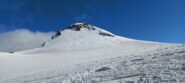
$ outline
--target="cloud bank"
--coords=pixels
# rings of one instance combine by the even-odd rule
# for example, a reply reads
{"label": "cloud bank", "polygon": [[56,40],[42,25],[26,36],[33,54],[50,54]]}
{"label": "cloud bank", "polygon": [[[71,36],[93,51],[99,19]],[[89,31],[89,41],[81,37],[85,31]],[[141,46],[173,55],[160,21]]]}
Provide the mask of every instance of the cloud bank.
{"label": "cloud bank", "polygon": [[0,52],[12,52],[24,50],[30,49],[34,48],[39,47],[43,44],[42,43],[50,39],[51,37],[54,33],[55,32],[33,32],[29,30],[25,29],[18,29],[18,30],[6,32],[0,33]]}

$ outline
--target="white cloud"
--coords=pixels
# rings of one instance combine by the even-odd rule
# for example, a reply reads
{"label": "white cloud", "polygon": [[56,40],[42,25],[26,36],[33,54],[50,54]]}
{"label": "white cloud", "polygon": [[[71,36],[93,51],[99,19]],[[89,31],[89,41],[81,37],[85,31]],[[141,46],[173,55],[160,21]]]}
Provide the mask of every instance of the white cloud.
{"label": "white cloud", "polygon": [[10,52],[19,51],[23,50],[30,49],[34,48],[39,47],[43,44],[42,43],[50,39],[51,37],[54,33],[55,32],[33,32],[29,30],[25,29],[18,29],[18,30],[6,32],[0,34],[0,51],[3,52]]}

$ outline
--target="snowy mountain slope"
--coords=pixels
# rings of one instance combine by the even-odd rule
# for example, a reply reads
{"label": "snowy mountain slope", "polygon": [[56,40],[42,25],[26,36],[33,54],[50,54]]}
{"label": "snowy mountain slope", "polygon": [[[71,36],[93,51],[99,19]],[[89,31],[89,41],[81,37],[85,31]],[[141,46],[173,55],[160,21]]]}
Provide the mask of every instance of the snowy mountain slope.
{"label": "snowy mountain slope", "polygon": [[91,49],[90,50],[103,48],[114,47],[119,49],[120,48],[132,49],[132,50],[137,47],[137,51],[139,48],[143,48],[139,45],[151,46],[155,46],[154,47],[162,45],[160,43],[148,42],[135,40],[123,37],[120,37],[113,34],[107,31],[91,25],[84,23],[77,23],[72,25],[71,25],[65,29],[58,31],[56,35],[52,37],[50,41],[44,42],[43,47],[32,50],[25,51],[22,53],[28,54],[32,54],[45,53],[49,51],[53,52],[60,51],[60,52],[62,51],[87,50]]}
{"label": "snowy mountain slope", "polygon": [[184,67],[185,61],[185,45],[177,45],[175,46],[171,46],[150,51],[134,55],[130,55],[117,57],[108,59],[104,59],[87,63],[79,64],[74,65],[60,70],[60,67],[58,70],[48,71],[43,71],[39,73],[30,74],[23,76],[11,79],[4,81],[1,82],[6,83],[42,83],[92,83],[139,83],[184,83],[185,79],[184,81],[185,75],[184,77],[185,71]]}
{"label": "snowy mountain slope", "polygon": [[[129,83],[134,83],[128,81],[138,81],[138,77],[142,77],[139,73],[145,73],[146,78],[144,77],[142,78],[150,81],[154,81],[152,79],[148,79],[149,78],[159,72],[159,70],[155,69],[149,69],[152,68],[162,67],[161,71],[165,71],[169,69],[165,67],[171,66],[170,64],[168,65],[166,60],[174,60],[173,57],[179,57],[184,55],[184,45],[172,44],[163,44],[154,42],[150,42],[135,40],[127,38],[117,36],[109,32],[94,26],[84,23],[77,23],[70,26],[63,30],[58,31],[57,34],[52,37],[50,41],[43,43],[42,47],[30,50],[15,53],[9,54],[11,53],[6,53],[6,57],[4,53],[0,53],[0,83],[42,83],[40,82],[47,83],[45,82],[52,83],[70,83],[74,82],[78,83],[79,81],[85,83],[92,82],[90,83],[109,82],[117,82],[121,81]],[[182,61],[178,61],[178,59],[175,59],[176,62],[168,61],[173,64],[173,63],[179,66],[184,62]],[[177,70],[169,71],[170,75]],[[175,77],[176,81],[182,78],[177,79]],[[170,56],[163,56],[168,55]]]}

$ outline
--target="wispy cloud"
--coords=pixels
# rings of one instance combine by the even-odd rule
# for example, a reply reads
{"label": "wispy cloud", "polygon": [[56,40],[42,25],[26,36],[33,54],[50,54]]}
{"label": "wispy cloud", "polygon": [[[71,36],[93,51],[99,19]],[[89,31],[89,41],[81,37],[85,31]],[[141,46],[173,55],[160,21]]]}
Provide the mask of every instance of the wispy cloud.
{"label": "wispy cloud", "polygon": [[75,18],[76,21],[84,21],[90,19],[90,16],[86,14],[83,14]]}
{"label": "wispy cloud", "polygon": [[53,32],[33,32],[29,30],[25,29],[18,29],[18,30],[6,32],[1,33],[0,36],[0,51],[3,52],[7,52],[18,51],[23,50],[30,49],[34,48],[39,47],[43,44],[42,43],[50,39],[50,37],[55,33]]}
{"label": "wispy cloud", "polygon": [[4,31],[5,27],[5,25],[4,24],[0,24],[0,32]]}

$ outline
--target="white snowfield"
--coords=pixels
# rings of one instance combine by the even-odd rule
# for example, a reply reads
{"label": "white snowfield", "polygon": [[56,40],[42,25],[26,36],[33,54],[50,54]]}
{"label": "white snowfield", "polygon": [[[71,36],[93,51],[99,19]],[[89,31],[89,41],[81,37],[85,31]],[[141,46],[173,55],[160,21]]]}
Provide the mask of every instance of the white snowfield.
{"label": "white snowfield", "polygon": [[35,48],[30,50],[12,53],[0,53],[0,83],[185,83],[185,44],[166,44],[153,42],[149,42],[131,39],[117,36],[109,32],[88,24],[84,23],[78,23],[68,27],[68,28],[60,31],[49,41],[45,42],[42,47]]}

